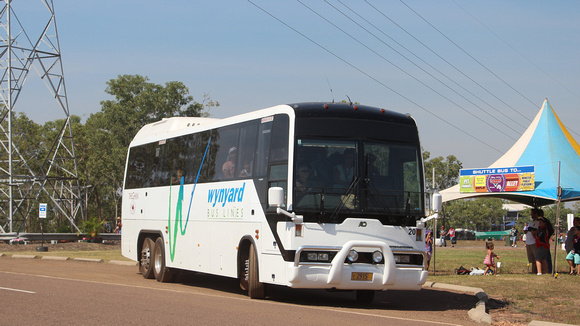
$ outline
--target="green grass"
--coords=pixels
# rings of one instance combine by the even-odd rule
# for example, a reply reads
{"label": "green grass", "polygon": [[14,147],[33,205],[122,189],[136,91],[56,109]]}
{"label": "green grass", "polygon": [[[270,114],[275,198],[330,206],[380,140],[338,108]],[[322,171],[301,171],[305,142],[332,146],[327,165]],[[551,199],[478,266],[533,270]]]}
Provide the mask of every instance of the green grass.
{"label": "green grass", "polygon": [[[521,322],[527,322],[534,320],[576,324],[580,324],[580,316],[577,312],[576,307],[580,306],[580,291],[578,291],[580,283],[580,276],[568,276],[569,266],[565,259],[565,251],[557,249],[557,266],[558,277],[554,278],[551,274],[539,276],[528,273],[531,268],[528,264],[525,247],[521,243],[519,248],[506,247],[504,241],[495,241],[495,253],[501,256],[500,260],[502,264],[497,276],[483,276],[455,275],[455,269],[461,266],[468,268],[475,267],[484,269],[483,260],[487,252],[484,241],[459,241],[454,249],[449,246],[445,248],[435,247],[435,261],[432,260],[428,281],[481,288],[491,297],[508,303],[507,311],[513,315],[517,315]],[[554,255],[553,244],[550,252]],[[493,319],[494,313],[492,309],[491,314]]]}

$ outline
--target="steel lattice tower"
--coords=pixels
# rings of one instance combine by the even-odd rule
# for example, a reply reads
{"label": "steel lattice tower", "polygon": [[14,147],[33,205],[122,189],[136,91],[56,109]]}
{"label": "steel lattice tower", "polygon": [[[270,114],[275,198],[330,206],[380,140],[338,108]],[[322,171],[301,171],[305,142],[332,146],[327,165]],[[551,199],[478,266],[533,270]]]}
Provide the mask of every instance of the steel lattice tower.
{"label": "steel lattice tower", "polygon": [[[22,233],[34,228],[33,222],[40,202],[46,202],[49,207],[49,217],[56,216],[70,221],[73,231],[78,231],[76,216],[82,214],[82,205],[72,131],[53,4],[53,0],[43,0],[39,2],[35,12],[34,25],[45,26],[39,30],[29,31],[39,34],[37,38],[30,37],[17,14],[11,0],[4,0],[0,16],[0,97],[2,101],[0,111],[0,233]],[[36,143],[28,139],[26,126],[18,125],[15,113],[15,107],[21,95],[25,97],[30,95],[38,97],[46,95],[47,101],[55,101],[64,114],[64,118],[56,120],[52,130],[44,132],[44,138]],[[27,94],[22,90],[31,67],[35,70],[51,92]],[[17,5],[30,7],[36,5],[28,1]],[[46,9],[44,17],[35,17],[42,10],[41,5]],[[54,118],[55,114],[47,110],[46,114]]]}

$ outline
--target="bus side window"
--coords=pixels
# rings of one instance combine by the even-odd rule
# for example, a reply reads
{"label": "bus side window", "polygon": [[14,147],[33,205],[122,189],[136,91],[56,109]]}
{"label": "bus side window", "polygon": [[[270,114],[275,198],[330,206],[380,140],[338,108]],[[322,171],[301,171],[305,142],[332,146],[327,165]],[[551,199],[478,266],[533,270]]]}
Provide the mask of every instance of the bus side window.
{"label": "bus side window", "polygon": [[258,146],[256,151],[256,155],[254,173],[256,177],[262,177],[267,176],[267,169],[269,157],[270,150],[270,146],[272,131],[272,122],[271,121],[267,122],[262,122],[258,129]]}
{"label": "bus side window", "polygon": [[287,188],[288,178],[288,155],[289,133],[289,119],[287,115],[276,115],[273,122],[270,146],[270,155],[269,162],[270,166],[269,175],[269,180],[268,187],[282,187],[287,197],[288,186]]}
{"label": "bus side window", "polygon": [[231,179],[235,177],[239,151],[238,151],[239,127],[234,126],[232,127],[220,128],[215,132],[216,136],[212,137],[212,141],[216,146],[217,151],[216,156],[215,168],[213,176],[214,181]]}
{"label": "bus side window", "polygon": [[[208,149],[208,147],[210,132],[203,132],[194,134],[187,135],[184,146],[186,154],[185,154],[185,164],[186,168],[185,179],[185,183],[196,183],[194,182],[202,183],[208,181],[208,171],[214,171],[215,159],[212,159],[211,145]],[[206,149],[208,150],[206,155]]]}
{"label": "bus side window", "polygon": [[125,187],[127,189],[140,188],[145,187],[146,171],[146,161],[148,156],[146,150],[146,146],[138,146],[130,149]]}
{"label": "bus side window", "polygon": [[288,165],[286,164],[281,164],[277,165],[270,165],[269,178],[268,187],[280,187],[284,189],[285,199],[287,199],[287,189],[288,189],[287,185]]}
{"label": "bus side window", "polygon": [[237,173],[234,177],[240,178],[244,178],[251,177],[253,174],[254,156],[256,152],[256,146],[258,127],[257,121],[252,121],[252,122],[242,125],[240,129],[239,148],[238,165],[236,168]]}
{"label": "bus side window", "polygon": [[280,161],[287,161],[288,157],[289,131],[289,119],[287,115],[276,115],[273,125],[273,131],[271,143],[271,156],[270,160],[275,162]]}

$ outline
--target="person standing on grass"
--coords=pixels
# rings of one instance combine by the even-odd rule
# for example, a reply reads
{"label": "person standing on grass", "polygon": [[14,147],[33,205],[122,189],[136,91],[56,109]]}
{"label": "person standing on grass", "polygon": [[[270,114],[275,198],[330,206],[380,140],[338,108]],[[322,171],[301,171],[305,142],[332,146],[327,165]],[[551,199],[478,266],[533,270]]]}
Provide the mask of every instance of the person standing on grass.
{"label": "person standing on grass", "polygon": [[580,226],[576,226],[571,228],[575,235],[568,237],[572,237],[572,249],[568,253],[566,257],[567,262],[570,266],[570,275],[574,275],[574,269],[576,266],[576,275],[580,275]]}
{"label": "person standing on grass", "polygon": [[510,231],[510,236],[511,246],[513,247],[517,247],[517,234],[518,232],[516,228],[516,227],[515,223]]}
{"label": "person standing on grass", "polygon": [[535,258],[537,250],[535,237],[533,232],[537,232],[539,226],[539,222],[537,221],[538,217],[536,208],[531,210],[531,215],[532,221],[528,224],[527,228],[524,228],[524,235],[527,237],[525,242],[528,261],[532,268],[532,274],[536,274],[538,272]]}
{"label": "person standing on grass", "polygon": [[539,228],[535,235],[535,240],[537,249],[536,256],[537,275],[548,273],[548,260],[550,259],[549,250],[549,231],[544,218],[543,217],[538,219],[539,223]]}
{"label": "person standing on grass", "polygon": [[[565,250],[568,255],[574,248],[575,240],[576,229],[580,224],[580,217],[574,217],[573,222],[573,226],[568,230],[567,235],[565,241]],[[570,273],[573,273],[574,268],[576,264],[574,261],[572,261]]]}
{"label": "person standing on grass", "polygon": [[544,213],[543,209],[538,209],[537,211],[538,217],[538,221],[543,218],[543,221],[548,231],[548,241],[547,260],[546,258],[547,266],[547,271],[548,273],[552,273],[552,258],[549,246],[550,244],[550,240],[554,234],[554,229],[552,224],[548,219],[544,217]]}
{"label": "person standing on grass", "polygon": [[497,266],[495,260],[496,256],[499,260],[500,256],[497,255],[493,252],[494,246],[493,242],[486,242],[487,254],[483,262],[486,267],[484,274],[485,275],[492,269],[493,269],[493,274],[497,276]]}
{"label": "person standing on grass", "polygon": [[580,225],[580,217],[574,217],[573,221],[573,225],[569,230],[566,237],[565,242],[565,249],[566,253],[569,253],[574,247],[574,240],[576,232],[576,228]]}
{"label": "person standing on grass", "polygon": [[441,226],[440,237],[440,247],[446,247],[446,243],[445,236],[447,235],[447,231],[446,233],[444,225]]}
{"label": "person standing on grass", "polygon": [[431,234],[433,233],[429,230],[426,231],[425,244],[425,250],[427,255],[426,270],[428,270],[430,265],[430,261],[432,256],[433,246],[432,248],[433,243]]}
{"label": "person standing on grass", "polygon": [[447,234],[449,235],[450,239],[452,245],[451,245],[453,248],[455,243],[456,245],[455,230],[453,227],[450,227]]}

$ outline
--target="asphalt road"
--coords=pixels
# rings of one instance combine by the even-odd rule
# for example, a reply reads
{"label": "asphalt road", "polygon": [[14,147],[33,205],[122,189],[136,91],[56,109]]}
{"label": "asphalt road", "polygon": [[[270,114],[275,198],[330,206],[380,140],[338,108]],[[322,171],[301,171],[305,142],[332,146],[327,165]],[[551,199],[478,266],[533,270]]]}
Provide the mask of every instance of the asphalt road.
{"label": "asphalt road", "polygon": [[42,259],[22,259],[0,256],[0,325],[87,325],[135,325],[139,324],[180,325],[392,325],[477,325],[467,316],[467,311],[474,307],[476,300],[473,295],[426,289],[419,291],[390,291],[378,293],[372,306],[356,306],[353,292],[332,292],[317,290],[301,290],[278,287],[270,288],[268,300],[251,300],[239,289],[236,280],[194,273],[180,275],[177,283],[159,283],[154,280],[143,280],[136,266],[120,266],[111,264],[71,261],[54,261]]}

